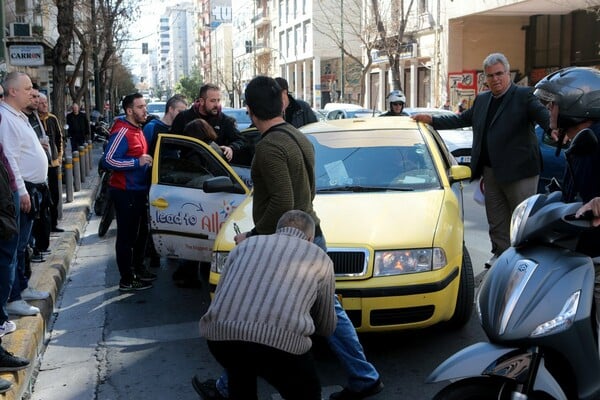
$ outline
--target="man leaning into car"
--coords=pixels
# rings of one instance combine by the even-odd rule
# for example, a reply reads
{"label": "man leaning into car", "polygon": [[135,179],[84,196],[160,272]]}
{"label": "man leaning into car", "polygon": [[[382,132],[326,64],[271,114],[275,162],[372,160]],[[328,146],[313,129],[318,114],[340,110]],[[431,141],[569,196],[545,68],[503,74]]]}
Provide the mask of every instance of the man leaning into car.
{"label": "man leaning into car", "polygon": [[[256,226],[252,231],[238,234],[235,238],[236,245],[252,235],[269,235],[275,233],[278,220],[285,212],[295,209],[307,212],[316,223],[314,243],[326,251],[325,239],[319,225],[319,220],[313,208],[313,201],[315,194],[315,156],[314,149],[307,137],[283,119],[282,112],[282,89],[273,78],[259,75],[250,81],[245,91],[245,97],[249,114],[255,126],[262,133],[262,139],[258,142],[251,169],[252,180],[254,184],[253,217]],[[380,392],[383,388],[378,371],[367,361],[353,325],[336,296],[334,302],[337,319],[336,329],[328,339],[328,343],[345,368],[349,376],[348,384],[342,391],[331,394],[330,399],[339,400],[362,399]],[[194,388],[201,388],[202,395],[206,398],[206,392],[214,393],[218,391],[220,397],[211,398],[226,398],[225,375],[217,381],[200,382],[198,378],[194,377]],[[209,382],[214,387],[208,388]]]}
{"label": "man leaning into car", "polygon": [[489,269],[500,254],[510,246],[510,221],[512,212],[518,204],[528,197],[536,193],[541,167],[540,152],[534,129],[536,121],[545,131],[549,131],[549,112],[533,94],[532,88],[518,86],[512,83],[509,62],[502,53],[494,53],[487,56],[483,63],[486,83],[490,90],[478,94],[473,103],[472,107],[457,115],[444,115],[416,114],[411,118],[431,125],[437,129],[451,129],[473,126],[473,142],[471,163],[472,180],[483,176],[485,187],[485,206],[493,255],[486,264]]}

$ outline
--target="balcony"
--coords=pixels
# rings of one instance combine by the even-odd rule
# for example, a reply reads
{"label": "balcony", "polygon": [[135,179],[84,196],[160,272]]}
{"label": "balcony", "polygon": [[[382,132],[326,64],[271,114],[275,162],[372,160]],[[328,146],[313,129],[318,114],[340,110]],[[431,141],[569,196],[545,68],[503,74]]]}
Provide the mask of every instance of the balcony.
{"label": "balcony", "polygon": [[267,12],[263,9],[257,9],[256,15],[251,19],[251,23],[257,28],[269,25],[270,23],[270,17],[269,17]]}

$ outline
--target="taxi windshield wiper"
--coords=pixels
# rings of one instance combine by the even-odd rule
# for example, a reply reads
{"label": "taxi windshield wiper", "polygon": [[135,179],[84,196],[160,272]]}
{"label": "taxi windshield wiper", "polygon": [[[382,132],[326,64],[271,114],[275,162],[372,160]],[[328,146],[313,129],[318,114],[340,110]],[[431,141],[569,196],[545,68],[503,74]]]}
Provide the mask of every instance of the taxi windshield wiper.
{"label": "taxi windshield wiper", "polygon": [[343,186],[339,186],[322,188],[317,189],[317,193],[330,192],[366,192],[389,191],[414,191],[414,189],[410,187],[406,187],[402,188],[385,186],[373,186],[351,185],[347,185]]}

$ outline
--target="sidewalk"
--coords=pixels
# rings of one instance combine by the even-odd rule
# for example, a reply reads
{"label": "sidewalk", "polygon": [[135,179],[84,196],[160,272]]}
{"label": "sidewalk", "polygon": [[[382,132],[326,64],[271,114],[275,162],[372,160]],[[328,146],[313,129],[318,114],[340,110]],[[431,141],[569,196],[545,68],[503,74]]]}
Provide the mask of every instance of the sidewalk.
{"label": "sidewalk", "polygon": [[51,234],[50,246],[51,254],[45,256],[45,262],[39,263],[32,263],[32,275],[29,281],[29,286],[38,290],[48,291],[51,295],[48,299],[29,302],[33,305],[40,308],[41,312],[38,316],[10,316],[17,326],[17,331],[2,337],[2,346],[10,352],[18,356],[27,358],[32,362],[28,368],[17,372],[0,373],[0,377],[14,383],[9,391],[0,396],[0,399],[20,399],[30,391],[32,378],[38,366],[38,357],[43,353],[46,342],[45,337],[54,312],[54,303],[61,290],[82,232],[87,222],[93,201],[93,196],[99,180],[97,172],[97,163],[102,152],[101,144],[95,143],[92,152],[93,157],[92,167],[81,186],[81,190],[73,193],[73,201],[65,204],[66,195],[63,184],[63,214],[58,226],[66,232]]}

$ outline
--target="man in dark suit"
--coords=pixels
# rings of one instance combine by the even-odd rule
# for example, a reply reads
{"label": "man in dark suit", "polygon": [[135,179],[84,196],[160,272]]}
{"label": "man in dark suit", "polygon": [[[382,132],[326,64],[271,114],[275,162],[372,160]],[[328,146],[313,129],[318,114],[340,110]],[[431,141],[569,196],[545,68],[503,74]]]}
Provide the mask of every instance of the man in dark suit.
{"label": "man in dark suit", "polygon": [[486,83],[490,90],[480,93],[475,99],[471,108],[457,115],[432,116],[428,114],[420,114],[413,116],[416,121],[428,123],[437,129],[451,129],[469,126],[473,126],[473,144],[471,156],[472,179],[483,177],[485,188],[485,205],[493,256],[485,265],[489,268],[498,256],[510,246],[510,221],[512,212],[519,203],[536,192],[541,166],[540,152],[534,130],[535,123],[539,124],[544,130],[549,131],[549,112],[533,94],[533,88],[518,86],[512,83],[510,76],[510,66],[505,56],[500,53],[494,53],[487,56],[483,63]]}

